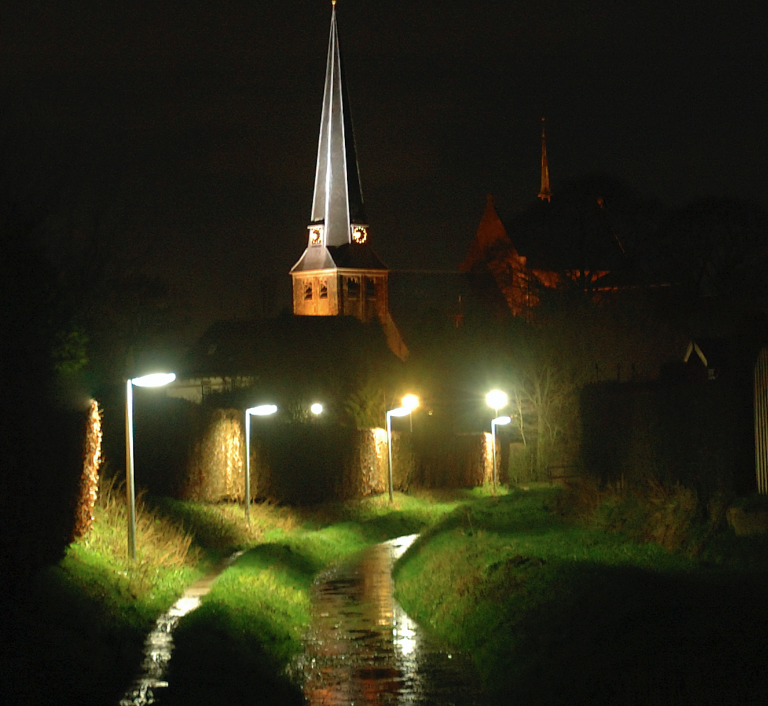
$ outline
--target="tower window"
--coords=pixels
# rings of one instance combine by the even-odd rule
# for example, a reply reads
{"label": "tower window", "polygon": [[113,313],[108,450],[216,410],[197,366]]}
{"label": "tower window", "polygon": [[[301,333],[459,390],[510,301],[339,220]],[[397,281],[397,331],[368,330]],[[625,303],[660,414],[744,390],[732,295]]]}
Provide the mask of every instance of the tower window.
{"label": "tower window", "polygon": [[304,299],[305,301],[312,300],[313,296],[313,287],[312,283],[307,283],[306,285],[305,283],[304,294]]}
{"label": "tower window", "polygon": [[347,287],[348,297],[351,299],[359,299],[360,295],[360,283],[358,278],[349,278],[347,281]]}
{"label": "tower window", "polygon": [[328,297],[328,290],[327,283],[323,281],[323,282],[320,283],[319,296],[320,299],[327,299]]}
{"label": "tower window", "polygon": [[366,279],[365,286],[366,294],[366,298],[370,300],[376,298],[376,285],[374,280],[370,279]]}

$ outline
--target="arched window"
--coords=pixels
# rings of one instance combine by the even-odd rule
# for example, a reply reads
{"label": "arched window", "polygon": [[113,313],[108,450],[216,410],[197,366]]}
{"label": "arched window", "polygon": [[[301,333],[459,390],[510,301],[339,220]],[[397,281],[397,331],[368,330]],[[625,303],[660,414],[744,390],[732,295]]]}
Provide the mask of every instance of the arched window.
{"label": "arched window", "polygon": [[366,297],[369,301],[376,298],[376,284],[374,279],[367,278],[365,283]]}
{"label": "arched window", "polygon": [[320,284],[319,297],[322,301],[322,299],[327,299],[328,297],[328,291],[327,284],[325,281],[321,281]]}
{"label": "arched window", "polygon": [[360,295],[360,282],[358,278],[352,277],[347,280],[347,290],[349,299],[359,299]]}
{"label": "arched window", "polygon": [[307,301],[312,300],[313,296],[313,286],[311,282],[305,284],[304,293],[304,300]]}

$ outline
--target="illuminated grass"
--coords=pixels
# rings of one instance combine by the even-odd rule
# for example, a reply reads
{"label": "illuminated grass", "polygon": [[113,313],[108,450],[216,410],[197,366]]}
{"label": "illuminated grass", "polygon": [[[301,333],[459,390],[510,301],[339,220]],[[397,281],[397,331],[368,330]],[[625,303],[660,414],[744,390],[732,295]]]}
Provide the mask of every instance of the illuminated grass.
{"label": "illuminated grass", "polygon": [[[336,503],[292,512],[294,524],[265,531],[261,542],[239,558],[235,565],[219,578],[199,609],[182,620],[176,632],[176,646],[169,681],[171,685],[166,700],[168,704],[202,704],[211,698],[234,703],[249,701],[255,692],[271,691],[271,703],[303,703],[303,696],[282,675],[289,662],[302,648],[300,639],[310,620],[310,588],[317,573],[330,563],[383,540],[420,531],[458,506],[459,502],[455,497],[442,502],[429,497],[417,498],[396,494],[394,504],[390,505],[387,499],[371,498],[349,503]],[[215,665],[210,664],[212,643],[216,646]]]}
{"label": "illuminated grass", "polygon": [[[715,572],[709,564],[594,528],[570,525],[552,510],[557,490],[541,489],[527,493],[518,491],[504,498],[486,498],[461,507],[424,533],[395,566],[396,596],[411,616],[447,641],[472,653],[489,688],[502,703],[552,704],[651,703],[704,703],[714,693],[713,703],[748,703],[767,686],[756,655],[766,651],[768,614],[760,599],[768,584],[764,554],[752,552],[752,573]],[[724,545],[709,554],[718,553],[722,561]]]}

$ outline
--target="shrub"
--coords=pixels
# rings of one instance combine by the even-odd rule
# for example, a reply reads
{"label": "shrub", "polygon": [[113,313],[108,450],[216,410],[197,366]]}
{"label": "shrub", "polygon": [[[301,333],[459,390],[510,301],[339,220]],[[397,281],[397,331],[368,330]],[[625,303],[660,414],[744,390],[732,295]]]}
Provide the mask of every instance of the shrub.
{"label": "shrub", "polygon": [[679,483],[663,483],[654,479],[633,483],[601,484],[597,481],[582,479],[569,485],[567,492],[558,499],[559,512],[576,517],[599,529],[623,533],[638,541],[656,543],[671,551],[685,551],[697,555],[713,531],[722,525],[729,499],[722,495],[713,495],[707,503],[702,502],[695,491]]}

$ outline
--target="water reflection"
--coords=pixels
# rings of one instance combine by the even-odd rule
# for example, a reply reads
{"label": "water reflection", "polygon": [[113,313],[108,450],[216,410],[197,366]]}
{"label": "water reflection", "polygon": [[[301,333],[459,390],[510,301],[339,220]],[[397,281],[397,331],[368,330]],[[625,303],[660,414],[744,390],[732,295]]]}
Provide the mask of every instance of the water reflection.
{"label": "water reflection", "polygon": [[153,629],[148,635],[144,644],[144,656],[139,675],[120,701],[119,706],[146,706],[160,701],[158,694],[169,685],[165,678],[174,645],[172,634],[181,617],[195,610],[200,604],[201,598],[209,593],[213,582],[223,570],[232,564],[244,552],[238,551],[225,560],[215,568],[213,572],[188,587],[182,596],[169,610],[158,618]]}
{"label": "water reflection", "polygon": [[143,706],[157,702],[157,691],[169,686],[164,678],[173,648],[172,632],[180,618],[198,607],[200,603],[200,596],[184,596],[174,604],[170,610],[160,616],[156,622],[155,627],[149,634],[145,641],[144,648],[144,659],[141,666],[141,674],[119,702],[121,706]]}
{"label": "water reflection", "polygon": [[340,565],[320,576],[313,590],[313,621],[311,630],[305,639],[305,652],[293,668],[296,678],[302,680],[307,701],[313,706],[336,706],[356,704],[486,704],[471,661],[466,655],[456,654],[421,633],[418,626],[402,609],[393,597],[392,565],[418,535],[411,535],[378,545],[365,551],[352,562]]}

